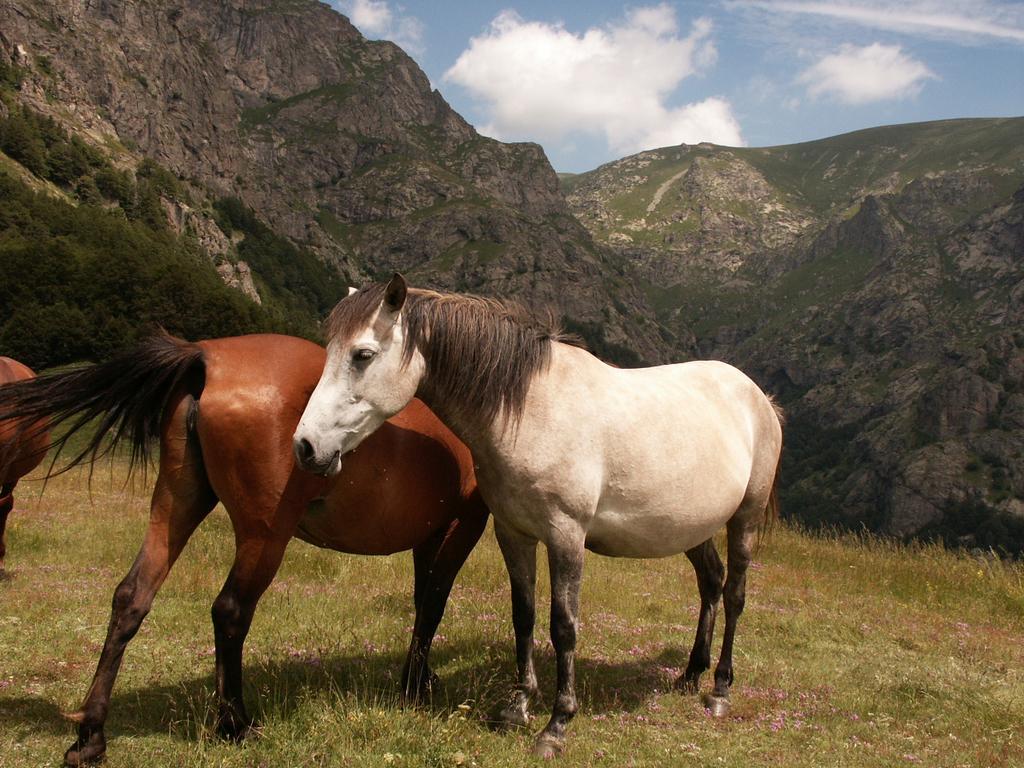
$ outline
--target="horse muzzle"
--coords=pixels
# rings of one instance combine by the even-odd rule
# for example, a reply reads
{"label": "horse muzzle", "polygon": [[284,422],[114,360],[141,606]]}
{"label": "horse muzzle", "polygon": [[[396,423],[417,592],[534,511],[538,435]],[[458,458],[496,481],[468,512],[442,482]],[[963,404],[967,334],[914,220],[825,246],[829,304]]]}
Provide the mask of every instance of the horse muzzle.
{"label": "horse muzzle", "polygon": [[341,470],[341,451],[337,450],[327,456],[320,456],[311,442],[305,438],[294,438],[293,443],[293,450],[298,466],[305,471],[324,477],[330,477],[336,475]]}

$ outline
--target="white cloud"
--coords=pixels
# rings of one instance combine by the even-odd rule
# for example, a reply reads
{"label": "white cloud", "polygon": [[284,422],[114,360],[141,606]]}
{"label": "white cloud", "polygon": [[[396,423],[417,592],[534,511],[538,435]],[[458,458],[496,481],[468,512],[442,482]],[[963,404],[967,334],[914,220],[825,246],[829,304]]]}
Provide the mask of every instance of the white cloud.
{"label": "white cloud", "polygon": [[739,146],[743,144],[740,127],[732,113],[731,106],[727,100],[717,97],[711,97],[699,102],[666,111],[660,124],[654,125],[641,132],[634,144],[635,150],[660,147],[684,143],[692,144],[705,141],[732,146]]}
{"label": "white cloud", "polygon": [[1024,6],[1019,2],[996,2],[992,0],[911,0],[907,2],[895,3],[884,0],[862,0],[858,2],[820,2],[777,0],[732,0],[728,6],[753,8],[772,13],[809,15],[838,22],[847,22],[881,30],[948,39],[969,44],[992,38],[1020,43],[1024,43]]}
{"label": "white cloud", "polygon": [[832,96],[845,103],[855,105],[878,101],[912,97],[920,91],[925,81],[937,77],[924,64],[904,54],[900,47],[875,43],[864,47],[843,44],[838,53],[825,56],[799,76],[798,81],[806,86],[809,96]]}
{"label": "white cloud", "polygon": [[423,53],[423,36],[424,28],[422,22],[414,16],[406,15],[403,6],[397,6],[394,11],[387,0],[340,0],[337,4],[341,11],[348,15],[352,23],[366,36],[371,38],[391,40],[411,54],[417,55]]}
{"label": "white cloud", "polygon": [[375,35],[382,35],[390,29],[393,18],[392,11],[385,0],[353,0],[346,4],[350,11],[350,18],[353,24],[366,34]]}
{"label": "white cloud", "polygon": [[500,13],[484,33],[474,38],[443,78],[466,89],[484,105],[489,121],[481,130],[501,138],[561,142],[571,135],[601,136],[613,152],[624,154],[658,146],[706,141],[739,146],[743,143],[740,128],[726,99],[712,98],[682,106],[671,106],[667,101],[683,80],[713,65],[717,55],[711,36],[711,20],[697,19],[686,36],[681,36],[674,10],[666,4],[630,9],[621,22],[576,34],[562,25],[527,21],[511,10]]}

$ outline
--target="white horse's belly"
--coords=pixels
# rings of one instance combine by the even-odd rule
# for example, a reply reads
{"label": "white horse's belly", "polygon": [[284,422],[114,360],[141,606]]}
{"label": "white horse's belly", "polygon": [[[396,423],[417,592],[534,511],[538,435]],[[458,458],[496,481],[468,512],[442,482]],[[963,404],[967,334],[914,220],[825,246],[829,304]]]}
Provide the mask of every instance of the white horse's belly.
{"label": "white horse's belly", "polygon": [[586,532],[586,548],[597,553],[608,556],[649,558],[675,555],[696,546],[714,535],[732,517],[741,500],[741,494],[734,503],[730,500],[711,508],[688,508],[683,504],[676,508],[662,510],[634,509],[618,506],[600,510],[591,520]]}
{"label": "white horse's belly", "polygon": [[[735,514],[743,500],[750,479],[753,459],[746,416],[728,410],[712,418],[707,415],[714,410],[702,399],[686,408],[688,419],[670,418],[672,402],[681,402],[693,393],[661,383],[645,396],[646,407],[635,402],[631,417],[606,429],[601,456],[602,489],[592,517],[586,524],[586,546],[594,552],[613,556],[654,557],[673,555],[701,544],[716,533]],[[636,385],[629,392],[636,398],[644,391]]]}

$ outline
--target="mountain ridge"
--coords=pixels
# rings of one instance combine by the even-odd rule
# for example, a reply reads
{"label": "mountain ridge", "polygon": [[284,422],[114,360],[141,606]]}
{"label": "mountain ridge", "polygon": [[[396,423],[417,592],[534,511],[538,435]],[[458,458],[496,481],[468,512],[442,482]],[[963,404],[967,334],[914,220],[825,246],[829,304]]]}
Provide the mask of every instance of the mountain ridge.
{"label": "mountain ridge", "polygon": [[[1024,123],[1020,117],[887,126],[778,148],[724,148],[709,144],[662,148],[623,158],[584,174],[557,175],[537,144],[507,145],[481,136],[449,107],[410,58],[391,43],[366,41],[343,16],[311,0],[200,0],[193,4],[0,0],[0,13],[13,22],[0,30],[0,124],[19,124],[18,157],[0,156],[1,171],[69,206],[94,206],[98,215],[127,217],[132,226],[107,226],[128,236],[147,227],[179,266],[204,257],[247,298],[252,324],[306,322],[332,300],[333,285],[382,278],[399,268],[416,284],[518,298],[534,306],[551,305],[597,354],[627,365],[714,356],[739,365],[786,404],[790,417],[783,479],[785,508],[810,523],[869,527],[892,534],[938,536],[955,543],[1007,540],[1006,552],[1024,553],[1024,392],[1024,310]],[[19,264],[31,269],[37,224],[0,207],[18,234]],[[68,236],[55,222],[46,232],[47,262],[58,266]],[[124,323],[110,322],[95,296],[91,305],[109,346]],[[57,210],[24,196],[31,210]],[[35,296],[37,325],[48,321]],[[88,215],[61,215],[87,226]],[[70,133],[59,137],[45,119]]]}

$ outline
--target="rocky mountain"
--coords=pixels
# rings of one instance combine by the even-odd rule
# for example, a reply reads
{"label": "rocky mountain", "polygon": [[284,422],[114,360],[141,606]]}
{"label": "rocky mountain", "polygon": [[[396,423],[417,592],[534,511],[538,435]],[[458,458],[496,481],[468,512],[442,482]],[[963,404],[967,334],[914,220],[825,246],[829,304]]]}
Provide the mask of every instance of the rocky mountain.
{"label": "rocky mountain", "polygon": [[315,0],[200,0],[193,3],[55,0],[0,0],[0,57],[19,70],[18,102],[54,119],[126,168],[149,157],[188,186],[192,203],[166,199],[173,223],[199,237],[229,280],[244,284],[248,264],[236,269],[237,248],[213,223],[212,202],[236,196],[276,233],[313,252],[354,283],[401,269],[418,282],[495,294],[516,294],[533,303],[553,303],[596,347],[661,360],[668,352],[647,301],[623,276],[610,251],[598,247],[569,212],[543,150],[533,144],[504,144],[482,137],[447,105],[414,62],[393,43],[366,41],[345,17]]}
{"label": "rocky mountain", "polygon": [[562,181],[572,209],[598,240],[617,250],[657,310],[659,319],[683,339],[689,333],[698,355],[734,361],[782,398],[791,414],[785,474],[787,509],[808,521],[866,526],[898,535],[929,533],[1019,552],[1024,548],[1024,275],[1024,118],[948,121],[873,129],[799,145],[754,149],[702,145],[672,147],[638,154]]}
{"label": "rocky mountain", "polygon": [[648,151],[560,181],[537,145],[501,143],[481,136],[450,108],[411,59],[391,43],[366,41],[343,16],[314,0],[147,0],[0,0],[0,344],[36,350],[40,364],[103,354],[134,334],[139,312],[154,322],[184,316],[183,334],[269,329],[304,332],[349,284],[404,271],[418,284],[515,297],[556,307],[597,352],[625,364],[705,356],[736,362],[786,403],[790,416],[784,474],[786,509],[809,522],[861,525],[899,535],[923,534],[1016,552],[1024,551],[1024,316],[1024,119],[968,120],[882,128],[791,146],[754,149],[696,145]]}

